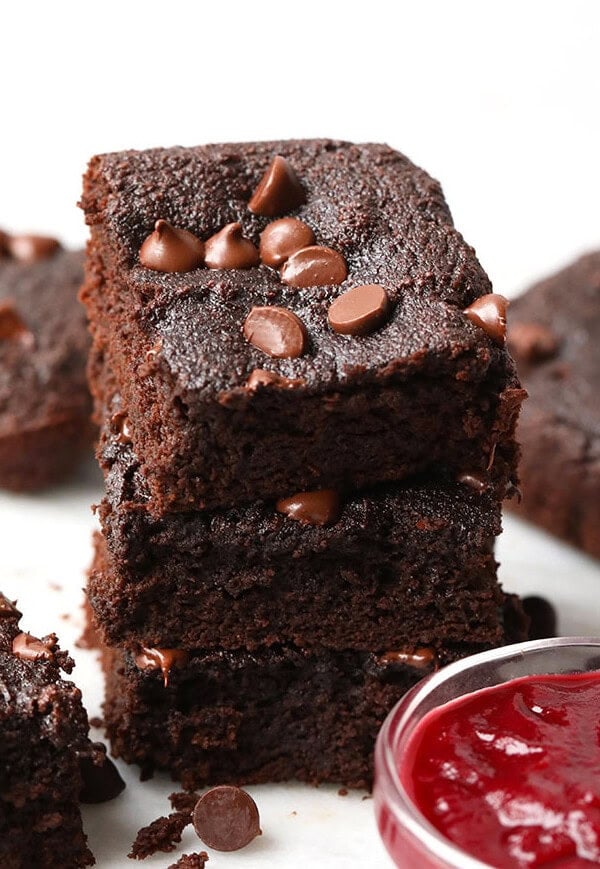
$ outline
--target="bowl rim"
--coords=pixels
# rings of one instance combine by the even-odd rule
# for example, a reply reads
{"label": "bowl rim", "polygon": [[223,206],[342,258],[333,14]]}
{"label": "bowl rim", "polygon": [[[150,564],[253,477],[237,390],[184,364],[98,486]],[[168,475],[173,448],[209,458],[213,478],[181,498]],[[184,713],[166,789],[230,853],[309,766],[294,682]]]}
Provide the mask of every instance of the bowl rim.
{"label": "bowl rim", "polygon": [[[385,777],[385,794],[382,798],[398,823],[435,858],[453,869],[493,869],[490,865],[470,855],[441,834],[423,815],[403,787],[394,757],[393,741],[396,734],[430,693],[452,677],[490,662],[513,658],[524,657],[530,652],[541,652],[562,647],[583,647],[600,648],[600,636],[567,636],[511,644],[475,654],[445,666],[423,679],[398,701],[388,714],[378,734],[376,746],[376,786],[381,783],[381,778]],[[519,677],[512,677],[505,682]]]}

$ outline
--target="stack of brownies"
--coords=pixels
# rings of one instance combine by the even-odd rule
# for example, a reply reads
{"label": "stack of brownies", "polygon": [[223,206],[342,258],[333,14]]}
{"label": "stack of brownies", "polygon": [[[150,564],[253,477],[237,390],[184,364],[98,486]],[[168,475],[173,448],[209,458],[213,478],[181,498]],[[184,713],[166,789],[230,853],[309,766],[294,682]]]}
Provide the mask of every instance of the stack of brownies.
{"label": "stack of brownies", "polygon": [[505,301],[494,293],[472,250],[456,231],[438,183],[389,147],[311,140],[132,151],[95,157],[86,176],[82,203],[91,232],[83,297],[93,333],[90,378],[101,435],[98,454],[107,484],[88,595],[106,650],[106,725],[114,753],[150,772],[167,768],[187,786],[287,779],[370,784],[373,740],[386,713],[403,693],[433,668],[470,653],[525,637],[520,603],[500,590],[493,551],[502,500],[515,482],[514,428],[523,393],[504,345]]}

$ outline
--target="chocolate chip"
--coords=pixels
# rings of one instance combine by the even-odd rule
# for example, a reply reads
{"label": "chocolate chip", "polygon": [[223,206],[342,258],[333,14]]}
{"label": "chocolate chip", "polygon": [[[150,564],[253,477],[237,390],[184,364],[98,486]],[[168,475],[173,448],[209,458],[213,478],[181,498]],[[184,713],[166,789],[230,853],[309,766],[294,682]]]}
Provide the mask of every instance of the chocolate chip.
{"label": "chocolate chip", "polygon": [[312,229],[299,219],[287,217],[270,223],[263,231],[260,236],[260,256],[263,263],[269,266],[278,268],[291,256],[302,248],[314,245],[315,237]]}
{"label": "chocolate chip", "polygon": [[229,224],[208,239],[205,243],[205,265],[212,269],[247,269],[258,265],[260,261],[258,251],[252,242],[242,235],[241,223],[235,222]]}
{"label": "chocolate chip", "polygon": [[390,308],[389,297],[384,287],[375,284],[358,286],[346,291],[331,304],[328,313],[328,320],[333,330],[338,333],[359,336],[368,334],[379,328],[388,319]]}
{"label": "chocolate chip", "polygon": [[19,619],[21,615],[20,611],[16,608],[15,604],[8,599],[0,592],[0,618],[15,618]]}
{"label": "chocolate chip", "polygon": [[530,618],[529,637],[532,640],[551,638],[557,636],[557,621],[555,609],[550,602],[543,598],[538,596],[529,596],[522,599],[522,605],[526,615]]}
{"label": "chocolate chip", "polygon": [[57,638],[55,634],[51,634],[46,637],[39,639],[27,633],[23,632],[15,636],[13,640],[12,647],[13,654],[20,659],[32,661],[44,660],[51,661],[55,659],[55,652],[57,645]]}
{"label": "chocolate chip", "polygon": [[204,243],[190,232],[172,226],[166,221],[161,219],[156,221],[154,230],[144,241],[140,249],[139,258],[142,265],[149,269],[162,272],[186,272],[194,269],[202,265],[204,257]]}
{"label": "chocolate chip", "polygon": [[511,351],[518,360],[528,364],[540,362],[554,357],[559,350],[559,340],[557,335],[548,327],[539,323],[532,323],[518,322],[511,325],[508,335],[508,343]]}
{"label": "chocolate chip", "polygon": [[409,666],[418,669],[427,669],[436,663],[437,656],[434,649],[427,647],[419,647],[412,649],[404,649],[393,651],[388,651],[379,659],[381,664],[397,664]]}
{"label": "chocolate chip", "polygon": [[122,445],[130,444],[132,441],[130,424],[129,423],[128,416],[123,410],[115,413],[111,416],[110,423],[111,430],[117,435],[116,442]]}
{"label": "chocolate chip", "polygon": [[142,670],[156,670],[160,669],[163,675],[165,688],[169,683],[170,673],[173,667],[183,667],[189,662],[189,653],[178,649],[141,647],[139,652],[135,656],[135,663],[138,668]]}
{"label": "chocolate chip", "polygon": [[296,288],[303,288],[341,284],[347,278],[347,267],[344,258],[337,252],[330,248],[312,245],[301,249],[292,255],[285,263],[281,270],[281,279],[283,283]]}
{"label": "chocolate chip", "polygon": [[488,336],[499,346],[504,346],[506,339],[506,313],[509,303],[506,298],[498,294],[492,293],[483,296],[477,299],[469,306],[463,312],[472,323],[485,331]]}
{"label": "chocolate chip", "polygon": [[80,767],[82,782],[82,786],[79,796],[80,801],[87,804],[96,804],[106,802],[115,798],[124,790],[125,784],[114,764],[105,754],[104,747],[97,744],[104,752],[104,757],[101,764],[94,763],[92,758],[88,756],[80,758]]}
{"label": "chocolate chip", "polygon": [[198,837],[209,847],[221,851],[234,851],[243,848],[261,833],[259,814],[256,804],[249,794],[235,786],[218,786],[207,791],[199,800],[194,809],[193,816],[193,824]]}
{"label": "chocolate chip", "polygon": [[291,518],[304,524],[322,526],[336,522],[339,517],[340,509],[340,495],[334,490],[326,489],[315,491],[298,493],[293,496],[279,500],[276,504],[277,511],[286,515]]}
{"label": "chocolate chip", "polygon": [[32,334],[19,313],[16,309],[13,301],[9,299],[0,302],[0,341],[4,340],[9,341],[18,341],[27,346],[32,346],[34,339]]}
{"label": "chocolate chip", "polygon": [[305,192],[295,172],[287,160],[277,154],[266,171],[249,201],[248,208],[255,214],[269,217],[276,216],[295,209],[306,201]]}
{"label": "chocolate chip", "polygon": [[273,358],[295,358],[300,356],[305,352],[308,338],[304,324],[294,313],[285,308],[275,306],[253,307],[243,325],[243,334],[249,342]]}
{"label": "chocolate chip", "polygon": [[261,387],[273,386],[286,389],[293,389],[304,385],[306,381],[302,378],[291,379],[270,371],[262,369],[254,369],[250,374],[244,387],[252,392]]}
{"label": "chocolate chip", "polygon": [[7,246],[9,255],[20,262],[27,263],[31,263],[50,258],[61,248],[60,242],[56,238],[36,235],[18,235],[8,237]]}
{"label": "chocolate chip", "polygon": [[480,494],[481,494],[490,488],[490,481],[484,474],[477,472],[466,472],[459,474],[457,478],[458,482],[471,488]]}

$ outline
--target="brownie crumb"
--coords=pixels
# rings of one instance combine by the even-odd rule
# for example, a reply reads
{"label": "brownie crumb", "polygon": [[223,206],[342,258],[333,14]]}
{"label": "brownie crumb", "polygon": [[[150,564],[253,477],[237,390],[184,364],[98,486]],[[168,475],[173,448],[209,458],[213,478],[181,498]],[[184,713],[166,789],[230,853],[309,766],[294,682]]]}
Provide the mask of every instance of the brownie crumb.
{"label": "brownie crumb", "polygon": [[104,727],[104,722],[102,718],[98,716],[94,716],[89,719],[90,726],[96,728],[100,729]]}
{"label": "brownie crumb", "polygon": [[344,797],[348,795],[348,789],[344,787],[343,787],[338,790],[338,794],[340,797]]}
{"label": "brownie crumb", "polygon": [[199,799],[199,794],[194,792],[182,791],[180,792],[175,792],[169,795],[169,801],[173,810],[178,812],[189,811],[191,813]]}
{"label": "brownie crumb", "polygon": [[187,855],[183,854],[176,863],[170,865],[167,869],[204,869],[205,865],[209,858],[206,852],[202,851],[203,852]]}
{"label": "brownie crumb", "polygon": [[181,841],[183,830],[192,821],[189,812],[175,812],[167,816],[160,817],[147,826],[140,829],[132,846],[132,851],[127,855],[131,859],[143,859],[160,851],[169,852],[175,849],[177,843]]}

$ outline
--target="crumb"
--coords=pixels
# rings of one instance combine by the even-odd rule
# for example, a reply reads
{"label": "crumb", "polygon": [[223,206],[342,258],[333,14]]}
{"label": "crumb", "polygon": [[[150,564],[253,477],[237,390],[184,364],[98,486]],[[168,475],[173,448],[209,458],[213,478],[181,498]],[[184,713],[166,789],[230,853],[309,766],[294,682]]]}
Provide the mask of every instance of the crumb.
{"label": "crumb", "polygon": [[175,864],[171,864],[167,869],[204,869],[205,865],[209,858],[206,852],[202,850],[202,852],[188,855],[183,854]]}
{"label": "crumb", "polygon": [[132,846],[132,851],[127,855],[131,859],[143,859],[154,854],[159,851],[166,852],[172,851],[181,840],[183,830],[191,821],[191,816],[186,812],[175,812],[166,817],[160,817],[147,826],[140,829]]}
{"label": "crumb", "polygon": [[97,728],[103,728],[104,726],[104,722],[102,718],[98,716],[94,716],[89,719],[89,722],[90,726]]}
{"label": "crumb", "polygon": [[297,812],[298,811],[294,810],[289,814],[292,816],[297,816]]}
{"label": "crumb", "polygon": [[50,582],[48,583],[48,587],[53,591],[57,592],[62,591],[62,585],[56,582]]}
{"label": "crumb", "polygon": [[362,801],[368,800],[372,798],[372,795],[370,794],[366,794],[362,796]]}
{"label": "crumb", "polygon": [[169,795],[169,799],[172,809],[176,811],[188,811],[191,813],[199,799],[198,793],[182,791],[180,792],[175,792]]}
{"label": "crumb", "polygon": [[68,621],[72,618],[71,617],[70,613],[63,613],[58,617],[62,620]]}
{"label": "crumb", "polygon": [[343,787],[338,790],[338,795],[342,797],[344,797],[348,795],[348,790],[344,787]]}

